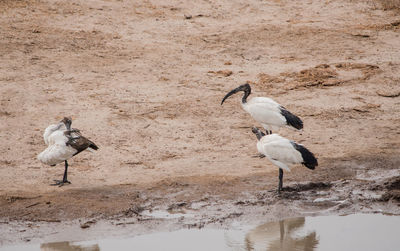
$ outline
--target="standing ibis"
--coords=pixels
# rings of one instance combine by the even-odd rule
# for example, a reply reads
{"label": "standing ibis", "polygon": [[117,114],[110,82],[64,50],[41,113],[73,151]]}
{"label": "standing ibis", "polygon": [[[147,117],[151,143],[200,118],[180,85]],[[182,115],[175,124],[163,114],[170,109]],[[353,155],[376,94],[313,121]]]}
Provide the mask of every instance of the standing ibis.
{"label": "standing ibis", "polygon": [[99,148],[93,142],[81,135],[80,131],[76,129],[71,129],[71,124],[72,122],[70,118],[65,117],[60,123],[47,127],[44,134],[44,140],[48,147],[44,151],[39,154],[37,158],[43,163],[48,165],[53,166],[64,161],[65,163],[65,168],[64,175],[62,180],[55,180],[55,185],[63,186],[64,184],[71,183],[67,178],[68,163],[67,160],[81,152],[87,149],[90,150],[96,150]]}
{"label": "standing ibis", "polygon": [[279,168],[279,180],[278,193],[280,193],[282,189],[283,177],[283,169],[290,171],[289,165],[296,164],[301,164],[305,165],[308,169],[314,170],[318,163],[313,153],[303,146],[278,135],[279,134],[273,134],[265,135],[261,130],[256,127],[252,127],[252,132],[256,135],[258,140],[257,145],[257,149],[260,154],[267,157],[271,162]]}
{"label": "standing ibis", "polygon": [[242,98],[242,105],[243,109],[249,113],[253,118],[263,126],[267,133],[271,134],[273,130],[278,130],[281,126],[286,126],[297,129],[299,130],[303,128],[303,123],[301,119],[276,102],[270,98],[264,97],[254,97],[247,101],[247,97],[251,94],[251,89],[250,84],[246,83],[232,90],[226,94],[221,103],[221,106],[227,98],[236,93],[241,91],[245,92]]}

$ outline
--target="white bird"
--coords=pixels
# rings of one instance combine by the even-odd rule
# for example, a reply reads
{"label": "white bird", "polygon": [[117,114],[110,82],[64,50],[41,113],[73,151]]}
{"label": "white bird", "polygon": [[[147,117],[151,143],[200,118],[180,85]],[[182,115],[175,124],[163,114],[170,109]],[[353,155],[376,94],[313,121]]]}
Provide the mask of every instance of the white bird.
{"label": "white bird", "polygon": [[271,162],[279,168],[279,178],[278,193],[280,193],[282,189],[283,177],[283,169],[290,172],[289,165],[297,164],[301,164],[305,165],[308,169],[314,170],[318,163],[313,153],[306,148],[302,145],[295,142],[287,139],[276,134],[265,135],[261,130],[256,127],[252,127],[252,132],[256,135],[258,140],[257,145],[257,149],[260,154],[267,157]]}
{"label": "white bird", "polygon": [[80,134],[79,130],[75,129],[71,129],[71,119],[65,117],[60,123],[55,125],[51,125],[46,128],[44,135],[44,140],[48,147],[42,152],[37,157],[42,163],[53,166],[64,161],[65,163],[65,168],[64,175],[62,180],[55,180],[56,183],[52,185],[57,185],[61,186],[67,183],[71,184],[70,183],[67,178],[68,163],[67,160],[81,152],[87,149],[97,150],[98,148],[95,143],[84,137]]}
{"label": "white bird", "polygon": [[242,105],[243,109],[249,113],[256,121],[260,123],[267,132],[267,133],[271,134],[273,130],[278,130],[280,127],[285,126],[291,127],[299,130],[303,128],[303,123],[301,119],[295,115],[290,112],[285,108],[270,98],[264,97],[255,97],[247,101],[247,97],[251,94],[251,89],[250,84],[246,83],[234,89],[225,95],[221,103],[221,106],[227,98],[232,95],[240,91],[244,92],[242,99]]}

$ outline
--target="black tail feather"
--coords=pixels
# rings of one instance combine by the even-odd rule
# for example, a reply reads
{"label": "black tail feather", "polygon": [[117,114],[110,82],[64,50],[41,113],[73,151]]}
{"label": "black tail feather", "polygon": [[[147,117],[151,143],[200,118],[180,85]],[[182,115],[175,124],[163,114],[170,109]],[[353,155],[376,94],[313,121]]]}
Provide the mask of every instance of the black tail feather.
{"label": "black tail feather", "polygon": [[89,140],[89,144],[88,148],[90,148],[94,150],[98,150],[99,148],[95,143]]}
{"label": "black tail feather", "polygon": [[292,144],[296,150],[300,152],[302,156],[303,160],[302,164],[306,166],[308,168],[312,170],[314,170],[317,165],[318,167],[318,162],[313,153],[311,152],[306,148],[302,145],[292,142]]}
{"label": "black tail feather", "polygon": [[287,124],[288,125],[300,130],[301,129],[303,128],[303,123],[301,119],[287,110],[283,107],[281,107],[280,110],[282,115],[285,117]]}

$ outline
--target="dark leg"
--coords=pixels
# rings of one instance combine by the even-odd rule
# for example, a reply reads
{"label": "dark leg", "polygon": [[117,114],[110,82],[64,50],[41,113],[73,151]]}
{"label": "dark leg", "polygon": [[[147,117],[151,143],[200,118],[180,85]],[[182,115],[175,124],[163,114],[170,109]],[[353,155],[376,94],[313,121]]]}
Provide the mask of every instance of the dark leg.
{"label": "dark leg", "polygon": [[269,134],[272,134],[272,132],[273,131],[269,130]]}
{"label": "dark leg", "polygon": [[54,185],[63,186],[65,184],[71,184],[71,182],[67,180],[67,176],[68,164],[67,160],[65,160],[65,169],[63,177],[63,178],[62,182],[61,180],[54,180],[55,182],[56,183],[51,185]]}
{"label": "dark leg", "polygon": [[283,181],[282,182],[283,178],[283,169],[279,168],[279,180],[278,191],[279,195],[282,189],[282,185]]}
{"label": "dark leg", "polygon": [[68,165],[67,160],[65,160],[65,171],[63,177],[63,183],[67,182],[70,183],[67,179],[67,175]]}

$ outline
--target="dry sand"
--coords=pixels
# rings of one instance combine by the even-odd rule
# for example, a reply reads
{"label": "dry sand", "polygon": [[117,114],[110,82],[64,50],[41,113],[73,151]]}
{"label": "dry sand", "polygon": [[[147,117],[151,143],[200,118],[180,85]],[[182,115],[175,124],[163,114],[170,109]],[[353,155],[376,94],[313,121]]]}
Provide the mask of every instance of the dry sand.
{"label": "dry sand", "polygon": [[[289,206],[295,204],[316,211],[332,207],[338,210],[360,211],[379,207],[390,213],[399,213],[400,189],[399,172],[400,154],[400,19],[397,12],[384,10],[371,1],[238,1],[234,0],[212,1],[100,1],[0,0],[0,218],[6,223],[13,220],[36,221],[63,221],[84,218],[140,215],[140,210],[158,207],[188,207],[195,201],[205,202],[207,210],[213,205],[225,205],[218,219],[232,217],[228,204],[239,206],[240,215],[247,210],[244,206],[270,206],[265,213],[270,217],[285,217],[296,214]],[[240,94],[230,98],[221,106],[220,101],[228,91],[245,82],[252,82],[253,96],[269,96],[302,118],[305,126],[301,132],[281,128],[280,134],[305,145],[318,157],[320,165],[314,172],[300,166],[284,176],[286,195],[279,197],[268,191],[277,187],[277,169],[265,160],[256,158],[256,139],[249,129],[256,124],[240,106]],[[101,147],[97,153],[84,152],[70,160],[69,179],[73,184],[62,187],[49,186],[53,179],[62,178],[63,164],[52,167],[42,165],[35,157],[45,148],[42,135],[46,126],[59,120],[64,116],[73,116],[73,126]],[[323,194],[327,197],[335,195],[349,203],[311,204]],[[379,192],[371,197],[365,196],[364,191]],[[277,210],[282,203],[290,209]],[[360,197],[353,191],[357,188],[361,188]],[[252,203],[245,199],[254,198]]]}

